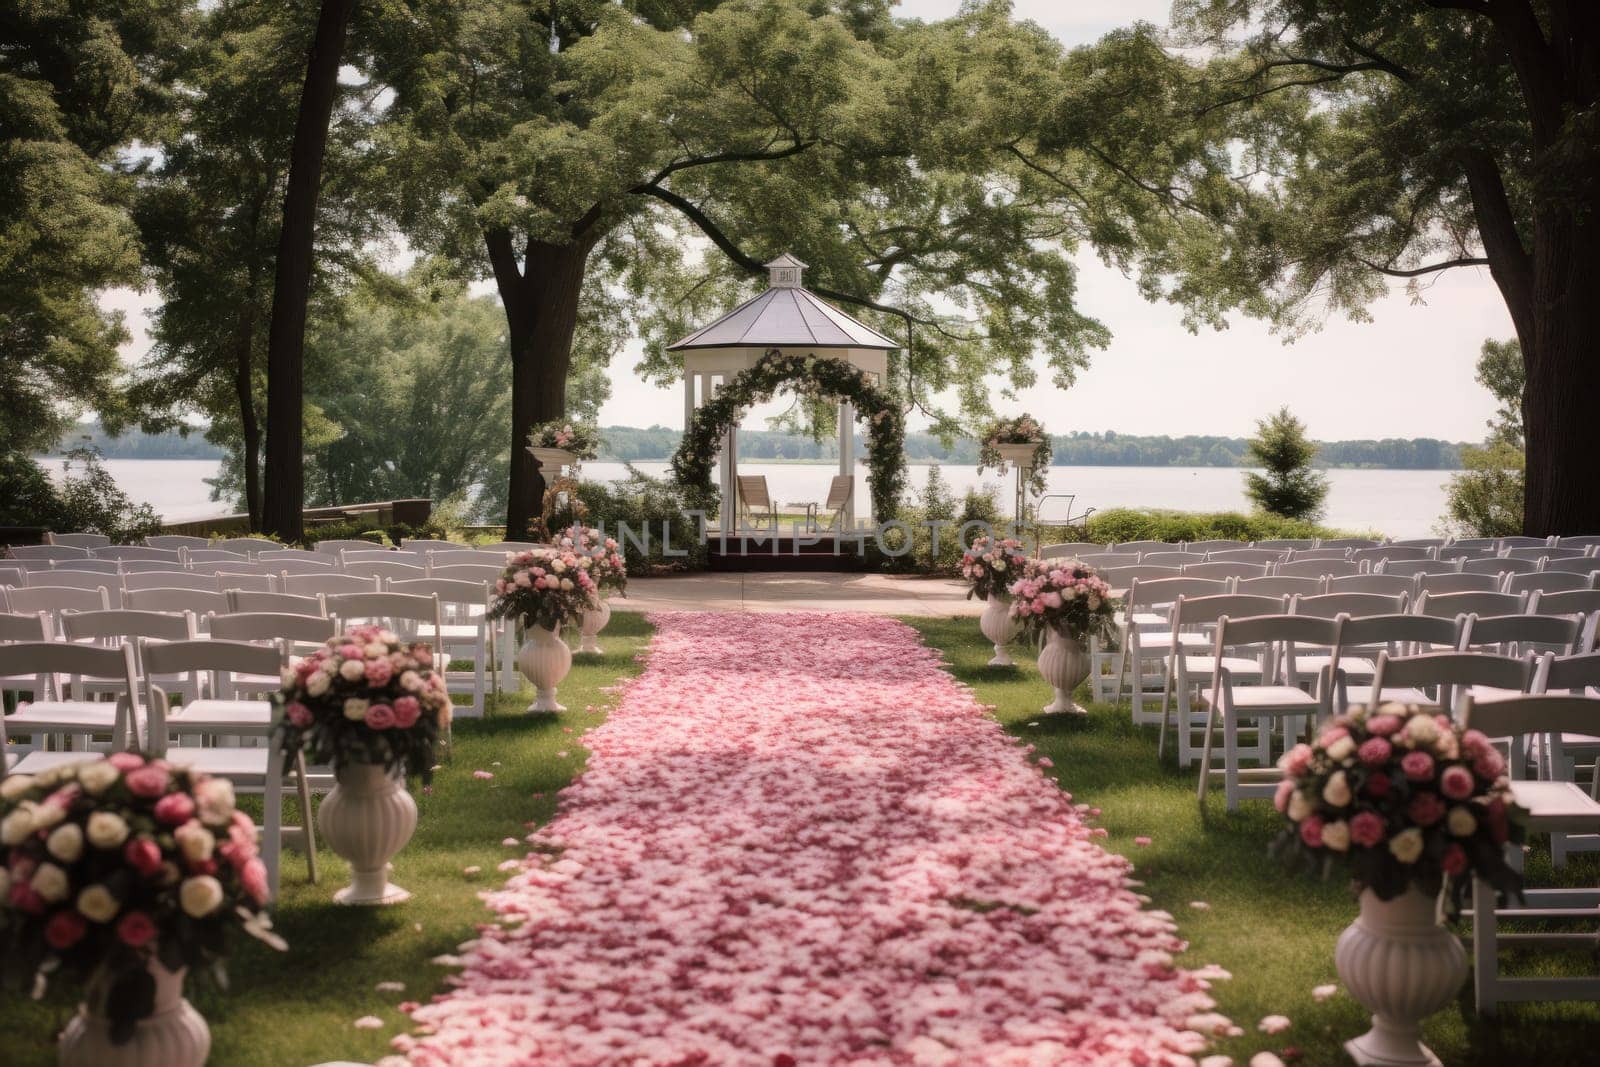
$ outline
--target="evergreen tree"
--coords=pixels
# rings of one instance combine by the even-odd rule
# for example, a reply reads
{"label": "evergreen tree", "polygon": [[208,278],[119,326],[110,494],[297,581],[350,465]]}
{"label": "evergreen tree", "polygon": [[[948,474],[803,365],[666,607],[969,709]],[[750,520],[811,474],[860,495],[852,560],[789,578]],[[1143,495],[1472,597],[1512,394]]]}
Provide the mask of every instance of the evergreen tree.
{"label": "evergreen tree", "polygon": [[1314,520],[1321,515],[1329,486],[1325,476],[1314,471],[1311,465],[1317,451],[1316,445],[1306,437],[1305,427],[1285,406],[1268,419],[1257,421],[1257,436],[1248,441],[1251,460],[1263,468],[1263,473],[1250,472],[1246,476],[1247,493],[1262,511],[1292,519]]}

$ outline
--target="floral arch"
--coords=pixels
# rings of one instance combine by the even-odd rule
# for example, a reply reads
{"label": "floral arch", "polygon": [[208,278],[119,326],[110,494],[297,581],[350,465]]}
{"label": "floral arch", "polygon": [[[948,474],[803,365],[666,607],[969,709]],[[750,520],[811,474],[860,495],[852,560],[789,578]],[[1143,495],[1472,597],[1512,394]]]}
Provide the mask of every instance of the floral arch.
{"label": "floral arch", "polygon": [[868,481],[874,514],[881,523],[895,516],[906,479],[904,417],[891,394],[873,382],[867,374],[843,359],[810,355],[789,355],[772,348],[752,366],[738,373],[692,414],[681,445],[671,460],[673,471],[691,506],[709,511],[718,503],[713,474],[721,439],[731,429],[736,429],[745,408],[771,399],[781,387],[795,383],[803,394],[847,400],[868,426]]}

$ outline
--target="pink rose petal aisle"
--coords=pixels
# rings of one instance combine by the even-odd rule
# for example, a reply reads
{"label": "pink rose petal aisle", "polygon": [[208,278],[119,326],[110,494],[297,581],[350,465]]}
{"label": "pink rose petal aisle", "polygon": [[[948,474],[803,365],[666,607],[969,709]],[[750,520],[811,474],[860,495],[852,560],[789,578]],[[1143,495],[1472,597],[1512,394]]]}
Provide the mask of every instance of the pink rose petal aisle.
{"label": "pink rose petal aisle", "polygon": [[1182,945],[1167,914],[1145,910],[1128,884],[1129,863],[1098,848],[1064,794],[1026,756],[902,623],[867,615],[660,614],[646,671],[631,683],[604,725],[588,734],[589,769],[563,793],[560,815],[529,839],[542,848],[487,901],[503,921],[462,947],[455,989],[413,1012],[420,1034],[395,1040],[416,1064],[1192,1064],[1205,1039],[1184,1026],[1223,1027],[1199,977],[1171,965]]}

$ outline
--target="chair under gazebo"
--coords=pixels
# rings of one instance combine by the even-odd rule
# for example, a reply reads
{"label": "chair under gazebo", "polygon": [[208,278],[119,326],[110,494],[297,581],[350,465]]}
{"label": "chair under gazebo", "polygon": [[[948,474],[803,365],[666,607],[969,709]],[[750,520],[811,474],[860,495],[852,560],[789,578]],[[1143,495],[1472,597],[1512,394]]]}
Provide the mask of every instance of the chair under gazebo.
{"label": "chair under gazebo", "polygon": [[[684,410],[686,430],[697,408],[740,373],[751,368],[768,352],[832,358],[847,362],[881,385],[887,378],[889,353],[900,345],[821,299],[801,284],[805,264],[787,252],[767,264],[770,286],[762,293],[669,346],[667,350],[681,354],[684,367]],[[718,466],[720,534],[723,541],[749,533],[776,534],[767,523],[741,519],[738,430],[735,424],[722,436]],[[855,483],[855,412],[851,403],[841,399],[838,409],[839,474]],[[846,493],[842,506],[836,509],[839,538],[872,519],[865,495],[856,490]],[[767,514],[776,514],[777,502],[770,502]],[[819,495],[840,485],[819,486]]]}

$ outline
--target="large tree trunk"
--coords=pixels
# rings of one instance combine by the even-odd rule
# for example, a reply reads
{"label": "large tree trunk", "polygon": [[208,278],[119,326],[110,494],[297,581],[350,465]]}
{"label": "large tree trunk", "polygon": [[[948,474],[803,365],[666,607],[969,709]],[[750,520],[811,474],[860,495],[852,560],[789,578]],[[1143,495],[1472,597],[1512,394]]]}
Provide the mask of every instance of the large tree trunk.
{"label": "large tree trunk", "polygon": [[1538,225],[1534,261],[1534,348],[1523,352],[1528,377],[1524,398],[1526,474],[1524,532],[1536,536],[1600,533],[1600,478],[1595,477],[1595,413],[1600,410],[1600,222],[1595,205],[1587,220],[1563,213],[1564,225]]}
{"label": "large tree trunk", "polygon": [[593,240],[581,240],[564,246],[530,241],[524,256],[525,267],[518,269],[510,235],[502,230],[485,234],[507,320],[512,366],[512,410],[506,538],[524,539],[541,508],[546,479],[527,450],[529,432],[534,425],[565,414],[566,387],[583,280]]}
{"label": "large tree trunk", "polygon": [[303,363],[305,323],[313,263],[314,226],[328,130],[347,33],[356,0],[323,0],[310,53],[291,152],[278,253],[269,340],[266,468],[266,496],[262,518],[264,531],[296,541],[303,535]]}

